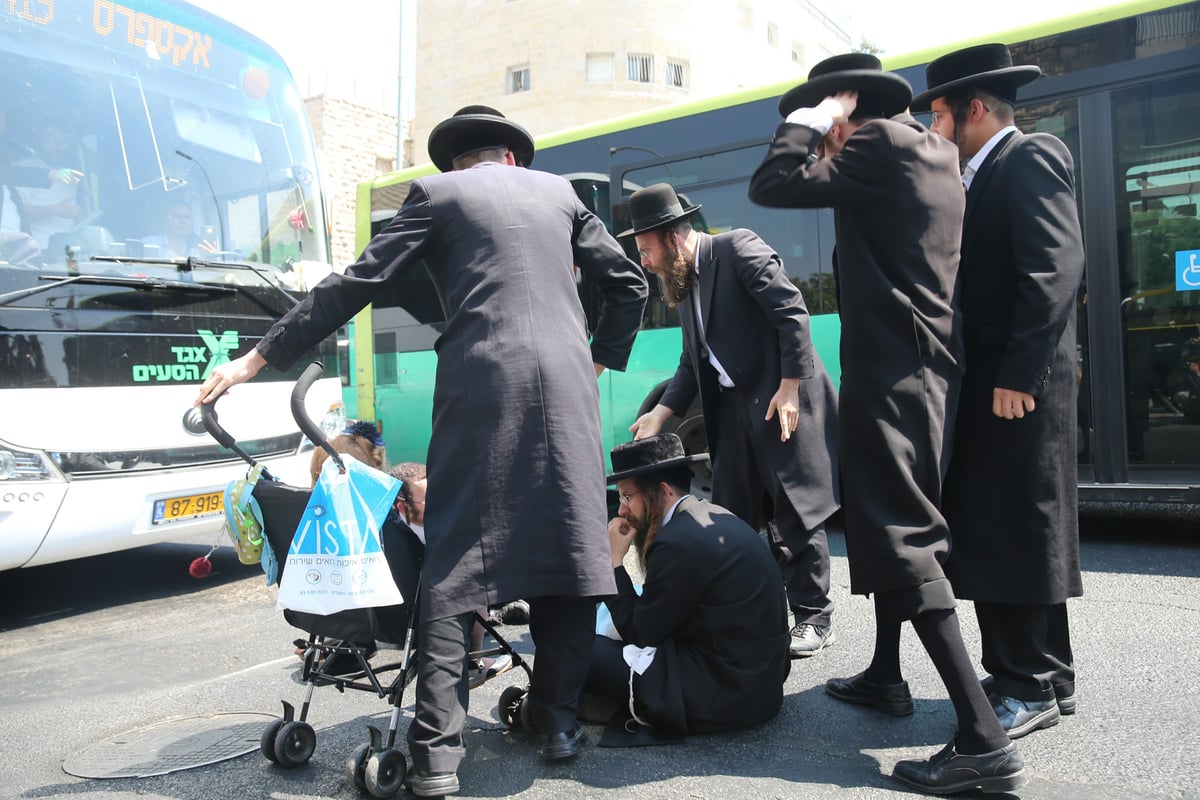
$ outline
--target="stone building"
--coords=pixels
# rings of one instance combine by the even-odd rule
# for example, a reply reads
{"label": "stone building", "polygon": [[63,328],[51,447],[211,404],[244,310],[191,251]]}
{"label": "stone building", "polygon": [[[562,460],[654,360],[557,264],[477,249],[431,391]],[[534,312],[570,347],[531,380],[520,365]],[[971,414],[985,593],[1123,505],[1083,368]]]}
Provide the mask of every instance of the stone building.
{"label": "stone building", "polygon": [[415,110],[412,128],[413,156],[418,164],[429,161],[425,145],[431,128],[463,105],[481,103],[495,107],[527,127],[535,136],[657,106],[806,75],[811,66],[827,56],[852,50],[850,36],[809,0],[417,0]]}
{"label": "stone building", "polygon": [[[405,152],[402,164],[397,164],[397,116],[382,110],[326,94],[306,98],[305,104],[314,135],[320,172],[331,222],[331,260],[335,268],[340,270],[354,261],[359,253],[355,245],[355,213],[356,187],[359,182],[412,163],[412,153]],[[411,141],[405,136],[405,146],[411,149]]]}

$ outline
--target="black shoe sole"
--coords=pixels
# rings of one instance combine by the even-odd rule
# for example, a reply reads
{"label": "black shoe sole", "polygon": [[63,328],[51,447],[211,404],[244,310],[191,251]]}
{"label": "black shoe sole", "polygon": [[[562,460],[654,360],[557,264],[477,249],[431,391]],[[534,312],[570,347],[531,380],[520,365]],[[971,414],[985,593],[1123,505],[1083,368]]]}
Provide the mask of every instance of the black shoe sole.
{"label": "black shoe sole", "polygon": [[1025,736],[1037,730],[1049,728],[1058,724],[1060,720],[1060,712],[1056,705],[1051,707],[1052,713],[1046,713],[1034,717],[1027,721],[1023,724],[1006,731],[1010,739],[1014,740]]}
{"label": "black shoe sole", "polygon": [[898,717],[908,716],[914,714],[914,705],[911,699],[904,701],[889,701],[869,695],[842,691],[834,688],[827,684],[825,688],[827,694],[842,702],[864,706],[888,715]]}
{"label": "black shoe sole", "polygon": [[943,785],[928,785],[915,780],[911,780],[900,774],[893,773],[892,777],[901,783],[929,794],[949,795],[971,790],[978,790],[984,793],[998,793],[1009,792],[1019,789],[1028,783],[1028,777],[1023,769],[1009,775],[981,778]]}

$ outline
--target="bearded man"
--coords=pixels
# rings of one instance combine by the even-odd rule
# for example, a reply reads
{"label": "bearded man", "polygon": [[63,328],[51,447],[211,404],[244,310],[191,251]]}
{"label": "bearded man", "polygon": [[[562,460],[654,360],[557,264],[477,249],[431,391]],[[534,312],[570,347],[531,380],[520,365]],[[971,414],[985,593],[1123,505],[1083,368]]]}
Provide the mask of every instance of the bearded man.
{"label": "bearded man", "polygon": [[[621,642],[598,635],[585,690],[615,700],[660,738],[746,727],[773,718],[781,709],[783,684],[789,672],[789,640],[781,577],[765,544],[754,530],[725,509],[690,495],[691,463],[707,456],[686,455],[678,435],[668,433],[619,445],[610,452],[614,471],[607,482],[616,483],[620,499],[619,516],[609,523],[610,550],[618,594],[605,600]],[[645,569],[645,582],[639,596],[622,562],[632,545]],[[613,725],[609,730],[628,731],[637,726]]]}
{"label": "bearded man", "polygon": [[837,509],[837,394],[812,344],[807,307],[777,253],[752,231],[740,228],[713,236],[694,229],[690,217],[701,205],[684,208],[672,187],[664,182],[632,193],[629,205],[634,226],[619,236],[634,235],[643,268],[658,275],[667,304],[679,307],[684,346],[678,368],[657,405],[629,428],[638,439],[656,435],[670,416],[685,414],[699,392],[713,466],[713,500],[756,529],[768,527],[794,619],[789,650],[794,658],[814,655],[832,642],[829,561],[825,522]]}

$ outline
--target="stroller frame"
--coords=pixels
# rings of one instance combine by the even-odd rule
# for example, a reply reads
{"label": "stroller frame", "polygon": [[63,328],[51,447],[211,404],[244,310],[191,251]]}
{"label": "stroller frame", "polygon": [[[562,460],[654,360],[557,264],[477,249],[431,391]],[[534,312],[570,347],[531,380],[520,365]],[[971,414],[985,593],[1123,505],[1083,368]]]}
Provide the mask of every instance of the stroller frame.
{"label": "stroller frame", "polygon": [[[269,724],[259,739],[262,756],[281,767],[295,768],[309,761],[316,749],[316,733],[307,720],[316,687],[327,685],[342,693],[348,690],[372,692],[392,706],[386,732],[368,724],[369,741],[356,748],[346,761],[346,778],[359,792],[380,798],[392,797],[403,788],[408,769],[406,756],[396,747],[405,688],[416,676],[416,644],[421,580],[418,568],[413,585],[402,587],[408,599],[403,617],[402,659],[373,666],[368,660],[370,653],[362,643],[365,631],[378,632],[379,616],[401,606],[338,612],[328,616],[284,610],[286,621],[306,633],[301,676],[306,687],[299,709],[282,700],[283,716]],[[253,491],[263,508],[264,545],[276,552],[281,576],[298,518],[295,513],[270,515],[285,518],[276,527],[268,523],[268,496],[283,495],[292,513],[309,492],[280,483],[264,469]],[[312,362],[298,380],[291,394],[291,412],[299,428],[315,445],[323,448],[342,472],[345,468],[342,460],[318,426],[308,416],[303,402],[309,388],[325,372],[321,362]],[[474,616],[497,646],[471,652],[467,658],[475,659],[504,654],[532,680],[532,668],[498,632],[492,621],[476,611]],[[527,689],[511,685],[502,693],[498,709],[501,720],[511,729],[528,726]],[[248,463],[252,469],[258,465],[219,424],[214,401],[201,406],[202,419],[209,434]],[[351,657],[357,662],[357,670],[332,674],[325,669],[335,655]],[[382,678],[392,672],[396,675],[386,684]],[[394,576],[398,567],[389,560]],[[393,619],[393,634],[398,632]]]}

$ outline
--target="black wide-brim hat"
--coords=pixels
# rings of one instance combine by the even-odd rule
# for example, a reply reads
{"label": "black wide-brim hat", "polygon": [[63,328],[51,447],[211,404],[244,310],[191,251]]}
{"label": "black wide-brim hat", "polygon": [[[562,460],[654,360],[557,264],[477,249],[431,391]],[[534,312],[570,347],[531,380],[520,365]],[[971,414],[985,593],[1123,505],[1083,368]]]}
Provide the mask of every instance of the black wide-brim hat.
{"label": "black wide-brim hat", "polygon": [[684,207],[670,184],[659,183],[636,191],[630,196],[629,209],[633,227],[618,234],[619,237],[639,234],[665,226],[690,214],[701,208],[701,204]]}
{"label": "black wide-brim hat", "polygon": [[1042,75],[1041,68],[1034,65],[1013,66],[1010,50],[1005,44],[991,43],[971,47],[949,53],[930,62],[926,68],[927,89],[912,98],[912,110],[916,112],[928,111],[933,100],[960,89],[979,88],[1015,104],[1017,89]]}
{"label": "black wide-brim hat", "polygon": [[912,96],[912,88],[906,79],[895,73],[883,71],[880,60],[873,55],[864,53],[849,53],[830,57],[821,61],[810,70],[807,81],[787,92],[780,100],[778,106],[780,114],[785,118],[795,109],[816,107],[824,99],[843,91],[858,91],[859,97],[856,112],[877,113],[888,118],[905,110]]}
{"label": "black wide-brim hat", "polygon": [[643,439],[620,444],[613,448],[610,454],[613,471],[606,479],[606,484],[612,484],[624,479],[709,459],[708,454],[686,455],[680,437],[673,433],[666,433]]}
{"label": "black wide-brim hat", "polygon": [[453,171],[453,161],[460,156],[480,150],[496,147],[505,147],[512,151],[519,166],[528,166],[533,162],[535,148],[533,138],[525,128],[507,119],[498,110],[482,105],[471,105],[458,110],[454,115],[435,126],[429,136],[427,148],[431,159],[441,172]]}

